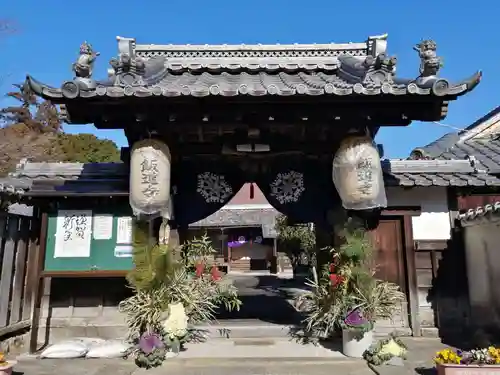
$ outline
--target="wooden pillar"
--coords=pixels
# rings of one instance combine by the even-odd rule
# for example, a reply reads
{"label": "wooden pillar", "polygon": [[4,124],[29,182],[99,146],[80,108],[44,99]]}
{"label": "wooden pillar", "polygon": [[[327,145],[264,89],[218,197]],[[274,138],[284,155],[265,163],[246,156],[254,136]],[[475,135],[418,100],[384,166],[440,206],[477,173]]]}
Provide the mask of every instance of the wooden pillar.
{"label": "wooden pillar", "polygon": [[415,257],[415,251],[412,226],[412,218],[408,215],[403,215],[404,235],[404,242],[406,262],[407,272],[408,294],[408,302],[410,323],[413,336],[421,336],[422,332],[421,331],[419,310],[418,293]]}
{"label": "wooden pillar", "polygon": [[270,272],[274,274],[277,274],[278,272],[278,266],[277,247],[277,238],[273,238],[273,250],[272,252]]}

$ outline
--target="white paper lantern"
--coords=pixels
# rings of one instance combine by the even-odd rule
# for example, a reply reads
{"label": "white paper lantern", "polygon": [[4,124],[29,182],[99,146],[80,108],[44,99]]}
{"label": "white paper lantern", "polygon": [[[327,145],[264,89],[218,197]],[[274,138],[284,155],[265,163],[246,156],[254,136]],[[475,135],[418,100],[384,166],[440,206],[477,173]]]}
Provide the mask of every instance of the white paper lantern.
{"label": "white paper lantern", "polygon": [[171,214],[170,190],[171,168],[171,157],[169,149],[167,145],[159,140],[147,139],[135,143],[132,148],[130,158],[130,204],[135,215],[139,216],[156,217],[160,216],[169,219]]}
{"label": "white paper lantern", "polygon": [[378,150],[371,137],[365,136],[353,136],[345,139],[341,144],[334,157],[333,163],[332,174],[333,181],[336,188],[342,201],[343,207],[347,209],[360,210],[371,209],[381,207],[386,207],[387,203],[382,169]]}

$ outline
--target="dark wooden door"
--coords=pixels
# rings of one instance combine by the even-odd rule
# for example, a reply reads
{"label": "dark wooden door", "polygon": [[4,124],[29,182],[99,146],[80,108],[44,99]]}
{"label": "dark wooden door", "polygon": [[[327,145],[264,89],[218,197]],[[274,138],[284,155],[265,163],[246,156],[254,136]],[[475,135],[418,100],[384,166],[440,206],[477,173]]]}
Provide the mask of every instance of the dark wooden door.
{"label": "dark wooden door", "polygon": [[380,221],[378,228],[372,231],[372,237],[375,249],[373,256],[375,264],[377,268],[376,277],[383,280],[392,282],[400,286],[401,290],[405,291],[405,277],[404,268],[402,222],[399,218],[387,218]]}

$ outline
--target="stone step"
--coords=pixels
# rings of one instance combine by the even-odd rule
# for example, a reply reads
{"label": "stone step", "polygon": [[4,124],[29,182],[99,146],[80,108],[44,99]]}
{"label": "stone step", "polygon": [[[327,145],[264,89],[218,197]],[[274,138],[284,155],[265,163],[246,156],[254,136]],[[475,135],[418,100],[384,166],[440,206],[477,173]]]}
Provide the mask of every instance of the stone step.
{"label": "stone step", "polygon": [[263,322],[219,322],[208,325],[199,326],[198,328],[206,332],[206,333],[211,339],[222,338],[229,338],[233,339],[238,338],[282,338],[289,337],[290,333],[290,329],[294,326],[267,323]]}
{"label": "stone step", "polygon": [[[248,321],[240,321],[238,322],[218,322],[210,325],[198,326],[201,330],[205,331],[210,339],[270,339],[291,338],[290,334],[295,325],[275,324],[257,321],[256,322]],[[376,327],[375,332],[375,337],[380,338],[387,337],[389,334],[394,333],[399,336],[411,336],[411,329],[404,327]]]}

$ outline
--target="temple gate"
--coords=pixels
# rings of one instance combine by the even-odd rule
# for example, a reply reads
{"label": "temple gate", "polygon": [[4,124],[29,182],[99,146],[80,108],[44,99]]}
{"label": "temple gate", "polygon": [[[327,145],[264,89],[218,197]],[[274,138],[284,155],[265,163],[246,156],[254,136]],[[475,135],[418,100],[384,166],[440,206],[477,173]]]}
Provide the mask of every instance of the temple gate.
{"label": "temple gate", "polygon": [[[382,210],[387,204],[383,180],[380,149],[373,140],[381,126],[407,126],[413,121],[440,121],[446,116],[449,102],[472,90],[482,78],[479,72],[462,82],[452,83],[438,75],[441,65],[434,41],[425,40],[415,46],[420,62],[419,72],[407,79],[395,76],[397,59],[387,54],[387,35],[368,37],[365,42],[344,44],[278,45],[140,45],[134,39],[118,37],[118,57],[111,60],[108,79],[100,80],[93,77],[93,65],[98,55],[87,42],[81,45],[78,61],[73,66],[74,78],[54,88],[28,76],[23,87],[24,94],[35,94],[60,106],[65,121],[70,124],[93,124],[100,129],[123,129],[131,147],[122,151],[123,168],[119,171],[129,176],[129,183],[115,194],[103,188],[112,180],[93,181],[81,195],[106,190],[102,195],[128,197],[130,205],[125,209],[123,204],[113,203],[123,215],[133,214],[154,221],[157,236],[163,244],[180,237],[191,223],[198,222],[221,208],[237,193],[245,182],[256,184],[273,207],[298,223],[314,223],[318,248],[335,245],[337,234],[343,228],[348,217],[354,217],[370,229],[376,227]],[[105,276],[127,268],[124,259],[101,258],[104,267],[80,262],[70,271],[98,271]],[[47,206],[47,210],[64,209],[69,204],[63,192]],[[329,253],[319,251],[317,260],[321,265],[328,261]],[[119,218],[111,218],[117,227],[129,225]],[[85,202],[75,202],[81,210]],[[55,264],[54,272],[60,271]]]}
{"label": "temple gate", "polygon": [[134,39],[118,37],[119,55],[112,60],[108,79],[101,82],[92,76],[94,62],[98,55],[87,42],[81,46],[79,59],[73,66],[75,78],[65,82],[58,88],[45,85],[28,76],[23,89],[64,106],[65,120],[72,124],[93,123],[99,129],[123,129],[133,151],[122,160],[130,166],[130,202],[135,214],[151,218],[163,217],[162,237],[166,242],[170,229],[181,229],[213,213],[227,203],[246,181],[257,183],[273,207],[298,222],[314,222],[318,230],[330,228],[340,220],[339,212],[375,212],[386,205],[380,161],[373,139],[381,126],[407,126],[412,120],[437,121],[446,117],[448,102],[473,89],[482,77],[479,72],[467,80],[454,84],[438,76],[441,60],[436,54],[436,43],[427,39],[415,47],[420,59],[420,73],[409,79],[395,77],[396,58],[387,54],[387,35],[372,37],[362,43],[298,45],[219,45],[211,46],[139,45]]}

